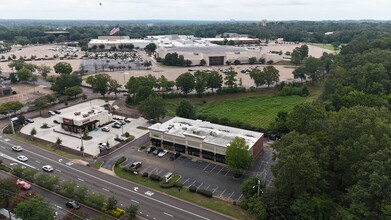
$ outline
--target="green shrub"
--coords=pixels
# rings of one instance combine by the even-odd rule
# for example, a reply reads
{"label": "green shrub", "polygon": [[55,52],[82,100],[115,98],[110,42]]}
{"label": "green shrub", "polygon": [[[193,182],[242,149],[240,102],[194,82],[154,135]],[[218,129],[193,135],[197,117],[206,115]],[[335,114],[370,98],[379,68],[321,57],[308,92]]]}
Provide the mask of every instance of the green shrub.
{"label": "green shrub", "polygon": [[0,170],[2,170],[6,172],[11,172],[12,169],[5,165],[0,163]]}
{"label": "green shrub", "polygon": [[212,197],[213,195],[214,194],[210,191],[205,189],[198,189],[197,192],[198,193],[207,197]]}
{"label": "green shrub", "polygon": [[148,177],[148,172],[143,172],[142,175],[142,177]]}
{"label": "green shrub", "polygon": [[125,210],[118,208],[110,209],[109,210],[105,204],[101,209],[102,211],[103,212],[108,214],[116,218],[118,218],[125,214]]}
{"label": "green shrub", "polygon": [[190,186],[189,189],[189,191],[195,193],[197,191],[197,187],[193,186]]}
{"label": "green shrub", "polygon": [[171,182],[170,181],[166,183],[163,181],[159,183],[159,186],[162,188],[170,188],[174,187],[175,184]]}
{"label": "green shrub", "polygon": [[3,133],[8,134],[12,134],[12,129],[11,125],[8,125],[4,128]]}
{"label": "green shrub", "polygon": [[156,181],[161,181],[162,179],[163,178],[158,175],[154,174],[150,174],[149,177],[151,180]]}
{"label": "green shrub", "polygon": [[119,158],[115,163],[115,165],[116,167],[122,163],[126,160],[126,157],[123,156]]}
{"label": "green shrub", "polygon": [[174,183],[174,186],[178,188],[183,188],[184,184],[181,182],[178,181]]}
{"label": "green shrub", "polygon": [[130,135],[130,133],[129,132],[125,132],[124,136],[128,138]]}

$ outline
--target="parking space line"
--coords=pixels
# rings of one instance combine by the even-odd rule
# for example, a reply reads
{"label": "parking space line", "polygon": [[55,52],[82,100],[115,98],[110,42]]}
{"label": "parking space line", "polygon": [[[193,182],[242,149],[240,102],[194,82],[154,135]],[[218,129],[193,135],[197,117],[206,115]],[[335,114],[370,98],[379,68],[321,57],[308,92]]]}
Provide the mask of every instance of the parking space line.
{"label": "parking space line", "polygon": [[225,188],[224,190],[220,195],[219,197],[223,197],[222,196],[226,190]]}
{"label": "parking space line", "polygon": [[202,181],[201,185],[198,186],[197,189],[201,187],[203,184],[203,183]]}
{"label": "parking space line", "polygon": [[213,169],[209,172],[211,172],[217,167],[217,163],[214,168],[213,166]]}
{"label": "parking space line", "polygon": [[206,189],[207,191],[210,186],[210,183]]}
{"label": "parking space line", "polygon": [[193,185],[196,181],[195,179],[193,183],[189,185],[189,187]]}
{"label": "parking space line", "polygon": [[212,192],[213,193],[220,187],[216,187]]}
{"label": "parking space line", "polygon": [[158,168],[155,172],[157,175],[160,174],[163,170],[158,171],[160,170]]}
{"label": "parking space line", "polygon": [[223,166],[217,174],[219,174],[224,168]]}
{"label": "parking space line", "polygon": [[233,193],[227,198],[229,199],[233,196],[235,192],[231,192]]}
{"label": "parking space line", "polygon": [[182,183],[184,184],[189,180],[191,179],[189,178],[188,178]]}
{"label": "parking space line", "polygon": [[237,201],[241,201],[240,200],[243,195],[242,193],[239,198],[238,197]]}
{"label": "parking space line", "polygon": [[152,171],[149,172],[152,173],[158,168],[154,168]]}
{"label": "parking space line", "polygon": [[223,176],[226,176],[230,171],[228,169],[228,172]]}
{"label": "parking space line", "polygon": [[145,169],[141,171],[143,173],[147,171],[150,167],[151,166],[146,167]]}
{"label": "parking space line", "polygon": [[205,171],[210,165],[209,163],[203,170]]}

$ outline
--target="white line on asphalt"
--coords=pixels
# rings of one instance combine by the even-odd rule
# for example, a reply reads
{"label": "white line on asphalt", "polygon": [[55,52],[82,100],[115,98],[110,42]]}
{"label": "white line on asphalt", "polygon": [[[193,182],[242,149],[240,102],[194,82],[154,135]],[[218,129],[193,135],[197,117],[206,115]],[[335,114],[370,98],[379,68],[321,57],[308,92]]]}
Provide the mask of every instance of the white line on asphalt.
{"label": "white line on asphalt", "polygon": [[189,180],[191,179],[189,178],[188,178],[182,183],[184,184]]}
{"label": "white line on asphalt", "polygon": [[228,172],[223,176],[226,176],[230,171],[228,169]]}
{"label": "white line on asphalt", "polygon": [[195,179],[194,182],[188,186],[192,186],[196,181]]}
{"label": "white line on asphalt", "polygon": [[209,163],[203,170],[205,171],[210,165]]}
{"label": "white line on asphalt", "polygon": [[80,178],[77,179],[81,181],[84,182],[84,180]]}
{"label": "white line on asphalt", "polygon": [[237,201],[238,202],[241,198],[243,195],[244,194],[241,194]]}
{"label": "white line on asphalt", "polygon": [[227,198],[229,199],[233,196],[234,192]]}
{"label": "white line on asphalt", "polygon": [[152,171],[149,172],[152,173],[158,168],[154,168]]}
{"label": "white line on asphalt", "polygon": [[219,197],[222,197],[223,193],[227,190],[225,188],[224,190],[220,195]]}
{"label": "white line on asphalt", "polygon": [[207,191],[210,186],[210,183],[206,189]]}
{"label": "white line on asphalt", "polygon": [[215,167],[209,172],[212,172],[217,166],[216,164]]}
{"label": "white line on asphalt", "polygon": [[[34,152],[33,151],[25,150],[26,151],[39,157],[46,159],[51,162],[56,163],[69,169],[74,171],[85,175],[93,179],[99,180],[105,183],[116,187],[129,192],[132,193],[136,194],[144,198],[149,199],[158,203],[165,205],[169,207],[186,213],[197,217],[202,219],[209,220],[209,218],[200,215],[187,210],[182,208],[180,208],[165,202],[152,197],[150,197],[141,193],[133,191],[125,187],[123,187],[112,182],[95,176],[95,175],[85,172],[71,166],[67,166],[57,161],[44,156]],[[11,144],[0,140],[0,142],[2,142],[11,146],[14,146]],[[26,164],[24,165],[31,166],[27,164]],[[195,180],[194,183],[196,182]]]}
{"label": "white line on asphalt", "polygon": [[217,174],[219,174],[224,168],[223,166]]}
{"label": "white line on asphalt", "polygon": [[168,213],[164,212],[165,215],[172,217],[174,217],[174,216]]}
{"label": "white line on asphalt", "polygon": [[57,169],[55,169],[56,171],[61,173],[61,170]]}
{"label": "white line on asphalt", "polygon": [[202,181],[201,185],[198,186],[197,189],[201,187],[203,184],[203,183]]}
{"label": "white line on asphalt", "polygon": [[36,160],[35,162],[39,164],[42,162]]}
{"label": "white line on asphalt", "polygon": [[23,165],[31,168],[36,169],[35,167],[28,164],[15,159],[12,157],[2,153],[0,153],[0,156],[12,161],[19,163]]}
{"label": "white line on asphalt", "polygon": [[109,192],[111,191],[105,188],[102,188],[102,190]]}
{"label": "white line on asphalt", "polygon": [[138,201],[131,199],[132,202],[139,203]]}
{"label": "white line on asphalt", "polygon": [[213,193],[220,187],[216,187],[218,188],[216,188],[211,192]]}

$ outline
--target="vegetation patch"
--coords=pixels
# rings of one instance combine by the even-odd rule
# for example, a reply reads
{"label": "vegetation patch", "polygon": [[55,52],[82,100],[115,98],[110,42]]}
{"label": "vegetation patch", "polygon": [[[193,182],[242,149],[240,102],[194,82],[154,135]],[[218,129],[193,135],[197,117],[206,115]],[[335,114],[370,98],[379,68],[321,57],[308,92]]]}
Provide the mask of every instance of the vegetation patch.
{"label": "vegetation patch", "polygon": [[144,130],[148,130],[148,128],[143,126],[138,126],[137,129]]}
{"label": "vegetation patch", "polygon": [[90,167],[97,169],[99,169],[103,164],[103,162],[94,162],[96,163],[92,163],[91,162]]}

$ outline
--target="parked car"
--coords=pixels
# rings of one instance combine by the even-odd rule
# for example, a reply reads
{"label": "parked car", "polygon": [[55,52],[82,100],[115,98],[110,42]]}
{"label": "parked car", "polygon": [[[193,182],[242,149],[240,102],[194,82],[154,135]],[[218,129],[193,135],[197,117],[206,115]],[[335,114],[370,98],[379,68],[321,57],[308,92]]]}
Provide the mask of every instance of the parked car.
{"label": "parked car", "polygon": [[18,186],[23,190],[29,190],[31,187],[31,185],[27,182],[23,180],[17,179],[16,184]]}
{"label": "parked car", "polygon": [[159,154],[158,152],[158,157],[163,157],[169,152],[166,150],[161,151]]}
{"label": "parked car", "polygon": [[57,114],[61,114],[62,113],[58,110],[54,110],[53,112]]}
{"label": "parked car", "polygon": [[139,161],[135,162],[133,162],[130,166],[129,168],[133,169],[137,169],[141,167],[142,165],[143,164]]}
{"label": "parked car", "polygon": [[163,149],[160,148],[156,149],[154,152],[153,150],[153,155],[158,155],[161,151],[162,153]]}
{"label": "parked car", "polygon": [[122,124],[116,122],[117,123],[115,123],[111,126],[114,128],[121,128],[122,126]]}
{"label": "parked car", "polygon": [[34,120],[30,119],[26,119],[26,122],[30,123],[34,123]]}
{"label": "parked car", "polygon": [[108,143],[99,143],[98,146],[100,150],[101,151],[108,150],[109,149],[109,145],[106,144]]}
{"label": "parked car", "polygon": [[73,209],[79,209],[81,206],[79,203],[73,200],[72,201],[68,201],[66,204],[67,207]]}
{"label": "parked car", "polygon": [[153,146],[149,147],[146,149],[147,154],[148,153],[151,153],[157,148]]}
{"label": "parked car", "polygon": [[125,125],[126,123],[126,122],[122,120],[118,120],[120,121],[118,121],[116,122],[122,125]]}
{"label": "parked car", "polygon": [[57,114],[53,111],[48,111],[49,115],[54,116]]}
{"label": "parked car", "polygon": [[111,130],[107,127],[103,127],[101,130],[105,132],[109,132]]}
{"label": "parked car", "polygon": [[130,123],[132,121],[128,118],[126,118],[123,120],[127,123]]}
{"label": "parked car", "polygon": [[125,140],[125,139],[121,137],[115,137],[114,140],[120,142],[126,141]]}
{"label": "parked car", "polygon": [[170,160],[174,160],[178,158],[181,154],[180,152],[175,152],[174,154],[170,155]]}
{"label": "parked car", "polygon": [[12,150],[17,151],[15,152],[20,152],[24,149],[20,146],[12,146]]}
{"label": "parked car", "polygon": [[53,120],[53,123],[58,124],[60,124],[60,122],[56,120]]}
{"label": "parked car", "polygon": [[48,172],[52,172],[54,170],[52,166],[48,165],[44,165],[42,168],[43,171]]}
{"label": "parked car", "polygon": [[18,160],[24,162],[25,162],[29,159],[25,156],[23,155],[21,155],[17,157]]}

